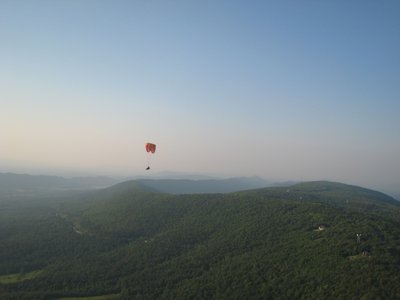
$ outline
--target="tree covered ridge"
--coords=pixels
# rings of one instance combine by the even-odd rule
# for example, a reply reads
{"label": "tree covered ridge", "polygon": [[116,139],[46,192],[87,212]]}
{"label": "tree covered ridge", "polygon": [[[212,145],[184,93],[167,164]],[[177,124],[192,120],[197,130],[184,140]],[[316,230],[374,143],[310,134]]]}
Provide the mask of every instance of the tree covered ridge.
{"label": "tree covered ridge", "polygon": [[[0,284],[0,295],[5,299],[50,299],[63,296],[119,294],[120,299],[332,299],[398,299],[400,295],[400,208],[389,197],[377,192],[341,184],[325,182],[303,183],[289,187],[271,188],[225,194],[187,195],[172,195],[153,192],[135,182],[126,182],[101,191],[97,191],[79,199],[38,210],[33,214],[23,214],[23,209],[17,211],[24,216],[25,223],[14,223],[10,220],[1,221],[7,230],[1,230],[0,269],[3,274],[43,270],[34,279],[12,283]],[[81,235],[74,231],[73,224],[81,226]],[[13,249],[26,249],[13,255]]]}

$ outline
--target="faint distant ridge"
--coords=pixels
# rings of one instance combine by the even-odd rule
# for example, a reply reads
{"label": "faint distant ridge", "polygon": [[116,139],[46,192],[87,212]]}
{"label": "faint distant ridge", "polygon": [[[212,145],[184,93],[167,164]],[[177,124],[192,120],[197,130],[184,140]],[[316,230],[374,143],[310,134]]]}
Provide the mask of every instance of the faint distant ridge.
{"label": "faint distant ridge", "polygon": [[54,192],[68,190],[82,190],[102,188],[116,184],[118,180],[104,176],[90,177],[80,177],[66,178],[58,176],[35,175],[8,173],[0,173],[0,196],[19,196],[45,193],[50,192]]}
{"label": "faint distant ridge", "polygon": [[175,194],[184,194],[207,193],[226,193],[272,186],[272,183],[259,177],[255,176],[253,177],[238,177],[223,179],[199,179],[195,180],[191,179],[137,179],[137,181],[143,185],[151,188],[160,192]]}

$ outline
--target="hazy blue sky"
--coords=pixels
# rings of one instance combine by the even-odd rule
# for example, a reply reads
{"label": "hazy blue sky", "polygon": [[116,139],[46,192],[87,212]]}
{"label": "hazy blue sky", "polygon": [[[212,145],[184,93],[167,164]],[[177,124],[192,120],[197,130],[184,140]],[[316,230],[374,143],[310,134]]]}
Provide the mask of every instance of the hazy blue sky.
{"label": "hazy blue sky", "polygon": [[400,186],[400,1],[337,0],[247,1],[136,1],[66,0],[36,1],[0,0],[0,171],[47,173],[82,173],[122,175],[148,174],[143,169],[148,165],[143,143],[150,140],[158,145],[157,153],[152,160],[152,172],[168,170],[184,172],[222,174],[227,176],[258,175],[266,178],[303,180],[326,179],[377,187]]}

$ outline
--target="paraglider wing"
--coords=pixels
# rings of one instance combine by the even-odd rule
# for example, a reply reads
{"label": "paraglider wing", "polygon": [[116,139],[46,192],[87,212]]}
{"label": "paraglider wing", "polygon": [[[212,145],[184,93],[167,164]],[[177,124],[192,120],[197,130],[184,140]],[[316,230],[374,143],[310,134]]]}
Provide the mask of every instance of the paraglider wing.
{"label": "paraglider wing", "polygon": [[147,166],[146,170],[150,170],[150,162],[152,154],[154,154],[156,150],[156,145],[152,143],[146,143],[145,146],[146,151],[148,154],[148,168]]}
{"label": "paraglider wing", "polygon": [[151,143],[146,143],[145,147],[147,152],[149,153],[152,152],[150,153],[155,153],[156,149],[156,145]]}

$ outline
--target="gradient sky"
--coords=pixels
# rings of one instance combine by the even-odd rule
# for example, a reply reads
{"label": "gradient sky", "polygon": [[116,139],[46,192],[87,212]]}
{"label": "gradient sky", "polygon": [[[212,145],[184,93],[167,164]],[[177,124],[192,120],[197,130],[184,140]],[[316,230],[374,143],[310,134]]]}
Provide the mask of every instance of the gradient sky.
{"label": "gradient sky", "polygon": [[158,150],[152,161],[152,172],[172,171],[240,176],[256,175],[271,179],[311,180],[326,179],[390,190],[400,185],[400,1],[338,0],[214,1],[148,1],[58,0],[40,1],[0,0],[0,171],[40,173],[118,175],[142,175],[147,164],[144,143],[149,140],[157,144]]}

